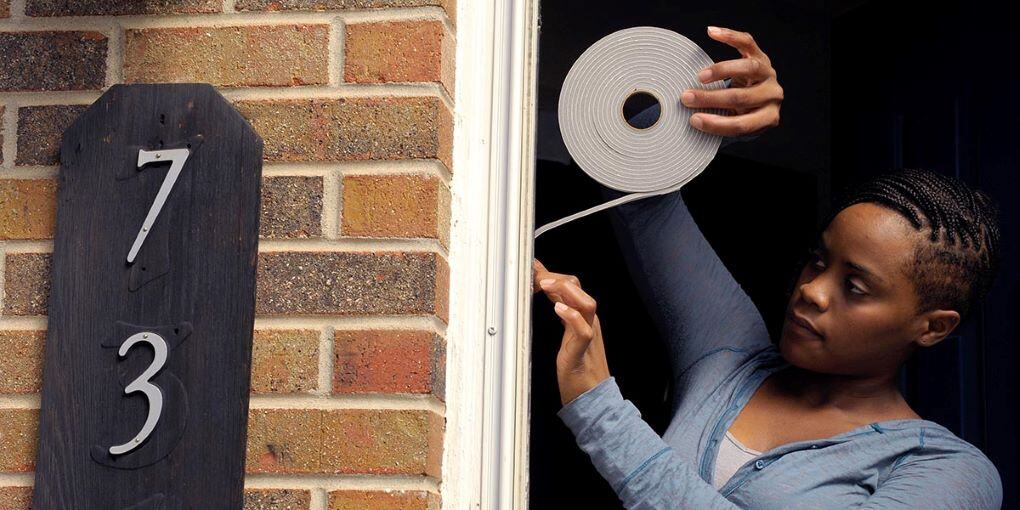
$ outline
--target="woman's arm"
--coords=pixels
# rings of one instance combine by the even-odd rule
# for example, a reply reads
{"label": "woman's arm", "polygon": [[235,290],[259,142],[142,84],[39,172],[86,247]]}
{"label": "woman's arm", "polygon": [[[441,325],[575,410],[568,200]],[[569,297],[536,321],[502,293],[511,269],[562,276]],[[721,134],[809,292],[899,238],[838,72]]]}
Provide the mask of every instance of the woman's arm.
{"label": "woman's arm", "polygon": [[[687,209],[679,191],[622,204],[609,210],[611,222],[632,277],[660,332],[668,343],[675,375],[678,379],[694,362],[719,349],[744,350],[750,354],[770,344],[767,330],[759,311],[710,246]],[[739,50],[743,58],[714,63],[698,74],[702,84],[725,79],[726,88],[717,90],[688,89],[695,97],[682,100],[690,108],[725,108],[733,110],[734,115],[722,116],[699,112],[692,115],[692,125],[696,117],[703,123],[698,129],[724,136],[723,144],[752,139],[778,123],[778,114],[783,93],[769,59],[749,34],[723,28],[716,31],[709,30],[710,36]],[[630,123],[639,127],[651,125],[659,114],[657,104],[633,117]],[[602,194],[607,199],[619,198],[624,193],[602,186]]]}
{"label": "woman's arm", "polygon": [[[695,467],[675,454],[669,445],[642,419],[639,410],[628,400],[623,399],[614,377],[610,377],[566,404],[557,414],[573,432],[577,443],[590,457],[596,469],[608,481],[626,509],[654,510],[683,508],[733,510],[740,508],[724,497],[711,485],[701,478]],[[954,451],[950,454],[907,462],[897,467],[860,508],[870,510],[947,509],[998,510],[1003,502],[1001,480],[995,467],[986,457]]]}
{"label": "woman's arm", "polygon": [[[609,210],[614,231],[632,278],[656,325],[668,346],[675,378],[679,379],[691,365],[709,353],[725,348],[747,351],[749,355],[771,344],[767,329],[757,308],[728,270],[703,235],[687,208],[678,190],[669,194],[649,197],[617,206]],[[603,194],[608,199],[623,196],[621,192],[603,187]]]}
{"label": "woman's arm", "polygon": [[720,509],[735,510],[739,508],[701,478],[695,467],[677,457],[670,446],[642,419],[639,410],[628,400],[623,399],[614,377],[610,377],[566,404],[557,414],[572,431],[579,447],[589,455],[595,468],[610,485],[626,508],[647,510],[684,509]]}

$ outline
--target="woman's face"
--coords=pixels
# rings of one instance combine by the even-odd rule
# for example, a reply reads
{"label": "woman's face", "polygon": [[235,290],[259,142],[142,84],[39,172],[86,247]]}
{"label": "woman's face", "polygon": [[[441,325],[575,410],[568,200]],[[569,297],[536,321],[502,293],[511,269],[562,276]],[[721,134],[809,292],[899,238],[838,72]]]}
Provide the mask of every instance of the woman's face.
{"label": "woman's face", "polygon": [[[883,375],[895,370],[908,356],[924,325],[917,315],[918,298],[906,270],[913,261],[914,247],[920,236],[907,220],[895,212],[877,204],[865,202],[846,207],[828,225],[813,256],[802,270],[792,292],[780,340],[780,350],[788,362],[801,368],[825,373],[851,375]],[[813,333],[796,323],[794,313],[810,322],[820,335]]]}

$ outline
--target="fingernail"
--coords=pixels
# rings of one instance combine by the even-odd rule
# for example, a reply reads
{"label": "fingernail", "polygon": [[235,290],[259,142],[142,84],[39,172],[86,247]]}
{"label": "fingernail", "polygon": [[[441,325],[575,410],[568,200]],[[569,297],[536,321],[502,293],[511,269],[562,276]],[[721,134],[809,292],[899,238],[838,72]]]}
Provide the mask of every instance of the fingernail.
{"label": "fingernail", "polygon": [[686,91],[682,94],[682,98],[681,96],[682,101],[685,105],[690,106],[693,102],[695,97],[693,93],[688,91]]}
{"label": "fingernail", "polygon": [[556,310],[561,312],[567,309],[567,306],[561,302],[556,302],[554,306]]}
{"label": "fingernail", "polygon": [[717,35],[721,33],[721,31],[718,27],[712,26],[708,26],[708,31],[710,34]]}
{"label": "fingernail", "polygon": [[700,71],[697,76],[700,81],[704,82],[710,79],[712,75],[712,70],[710,69],[705,69],[701,71]]}
{"label": "fingernail", "polygon": [[553,283],[555,279],[544,279],[539,281],[540,286],[545,287]]}
{"label": "fingernail", "polygon": [[701,117],[699,116],[692,116],[691,120],[691,124],[696,128],[698,129],[702,129],[703,127],[703,121]]}

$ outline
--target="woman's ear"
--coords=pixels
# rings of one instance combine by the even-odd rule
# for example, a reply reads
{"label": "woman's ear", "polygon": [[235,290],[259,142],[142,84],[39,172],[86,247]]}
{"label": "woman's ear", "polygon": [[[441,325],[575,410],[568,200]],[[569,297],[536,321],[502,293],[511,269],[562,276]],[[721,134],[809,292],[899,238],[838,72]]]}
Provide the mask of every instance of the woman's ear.
{"label": "woman's ear", "polygon": [[956,328],[960,321],[960,314],[954,310],[936,310],[925,313],[922,320],[926,322],[925,328],[921,335],[918,337],[917,342],[921,347],[930,347],[936,344],[942,340],[952,332]]}

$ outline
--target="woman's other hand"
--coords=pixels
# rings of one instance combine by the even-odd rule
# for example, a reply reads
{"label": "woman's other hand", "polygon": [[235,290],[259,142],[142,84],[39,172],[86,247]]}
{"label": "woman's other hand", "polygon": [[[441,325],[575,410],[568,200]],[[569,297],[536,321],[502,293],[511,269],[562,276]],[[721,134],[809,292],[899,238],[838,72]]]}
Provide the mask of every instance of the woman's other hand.
{"label": "woman's other hand", "polygon": [[579,280],[572,275],[549,272],[539,260],[533,259],[533,292],[543,291],[554,305],[554,311],[560,318],[565,330],[556,362],[557,375],[561,397],[561,404],[565,405],[610,376],[599,322],[596,313],[596,301],[581,289]]}
{"label": "woman's other hand", "polygon": [[726,136],[740,136],[757,134],[779,124],[781,104],[784,94],[768,56],[758,46],[751,34],[720,27],[708,27],[709,37],[734,47],[741,53],[742,58],[718,62],[701,70],[698,75],[700,81],[707,84],[718,80],[731,79],[730,88],[708,90],[698,88],[685,90],[681,98],[682,103],[687,107],[700,109],[717,108],[733,110],[735,114],[729,116],[698,112],[691,115],[691,125],[705,132]]}

